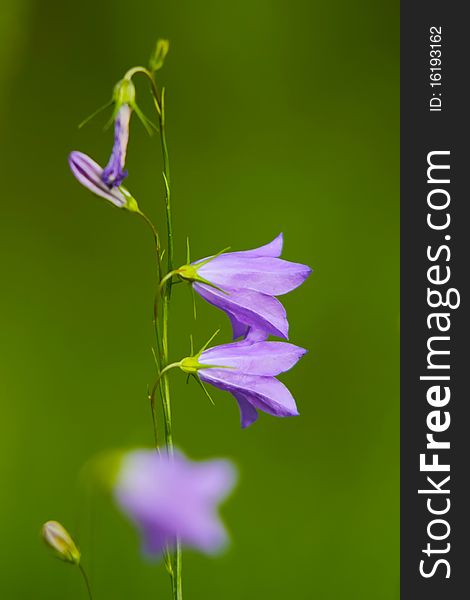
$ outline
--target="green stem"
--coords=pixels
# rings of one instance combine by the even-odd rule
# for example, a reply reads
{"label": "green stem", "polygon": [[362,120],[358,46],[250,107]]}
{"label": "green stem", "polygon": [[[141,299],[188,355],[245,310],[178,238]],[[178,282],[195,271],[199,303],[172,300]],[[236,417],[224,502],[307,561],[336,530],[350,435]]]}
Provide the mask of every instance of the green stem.
{"label": "green stem", "polygon": [[[158,351],[154,354],[158,371],[158,375],[153,387],[149,394],[155,443],[155,447],[159,452],[158,433],[158,423],[155,399],[157,388],[159,388],[162,401],[164,415],[166,448],[169,455],[173,455],[173,447],[171,425],[171,414],[169,390],[169,383],[166,376],[167,371],[178,366],[179,363],[168,365],[168,336],[167,299],[165,294],[163,302],[162,316],[164,335],[160,334],[159,318],[158,311],[163,286],[173,273],[163,276],[163,268],[161,262],[161,250],[158,232],[150,218],[144,212],[138,212],[152,231],[156,247],[158,285],[154,301],[154,325]],[[180,583],[178,588],[178,580],[169,550],[165,550],[164,555],[165,567],[170,576],[172,588],[172,593],[174,600],[182,600],[181,587],[181,576],[179,579]],[[178,572],[181,573],[181,550],[178,558],[178,550],[176,551],[175,566],[180,564]]]}
{"label": "green stem", "polygon": [[[171,194],[170,187],[171,183],[169,157],[166,136],[166,125],[165,102],[165,88],[163,88],[159,104],[160,108],[159,116],[160,134],[161,145],[163,161],[163,174],[165,186],[166,215],[167,219],[168,249],[168,270],[170,273],[173,269],[174,248],[173,241],[173,234],[171,208]],[[169,295],[171,290],[171,281],[169,287]]]}
{"label": "green stem", "polygon": [[156,391],[159,386],[161,380],[164,375],[166,375],[167,371],[168,371],[174,368],[181,367],[182,362],[176,362],[168,365],[160,371],[157,377],[153,387],[149,395],[149,400],[154,402],[155,398]]}
{"label": "green stem", "polygon": [[160,282],[159,286],[159,290],[160,294],[161,295],[164,286],[167,282],[167,281],[171,280],[173,276],[177,275],[181,272],[180,269],[176,269],[167,273]]}
{"label": "green stem", "polygon": [[[144,74],[150,82],[152,94],[159,121],[161,146],[163,161],[163,176],[165,187],[165,201],[168,243],[168,272],[164,277],[161,261],[162,257],[158,232],[150,219],[143,212],[139,213],[152,230],[156,246],[158,274],[158,287],[154,302],[154,324],[157,343],[157,366],[159,373],[151,392],[149,393],[156,446],[158,451],[158,439],[157,416],[155,401],[156,390],[159,388],[163,408],[165,439],[166,450],[169,456],[173,456],[174,452],[171,413],[170,387],[168,375],[168,370],[180,365],[175,363],[169,366],[168,328],[169,316],[169,304],[171,292],[174,250],[170,194],[170,171],[168,150],[166,138],[165,121],[164,88],[159,98],[158,88],[153,73],[144,67],[138,66],[129,70],[124,77],[129,80],[138,73]],[[173,600],[182,600],[182,592],[181,571],[182,557],[180,543],[177,539],[173,565],[165,552],[166,566],[171,578],[173,596]],[[162,333],[160,334],[158,313],[159,309],[160,299],[162,299]]]}
{"label": "green stem", "polygon": [[80,562],[78,566],[80,572],[85,583],[89,599],[89,600],[93,600],[90,583],[88,577],[84,568]]}
{"label": "green stem", "polygon": [[[172,426],[170,388],[168,370],[175,365],[169,365],[169,347],[168,338],[169,316],[169,306],[171,295],[171,278],[164,278],[160,266],[159,279],[159,287],[155,301],[155,318],[157,337],[157,343],[160,341],[160,367],[159,381],[155,384],[160,386],[160,392],[162,401],[166,449],[169,456],[173,456],[174,452]],[[174,252],[172,218],[171,210],[170,173],[169,157],[166,136],[165,109],[165,94],[163,88],[160,98],[154,76],[146,69],[139,67],[130,71],[127,76],[132,77],[133,73],[141,72],[145,74],[150,81],[154,102],[158,116],[163,165],[163,176],[165,188],[165,200],[167,231],[167,268],[169,274],[173,271]],[[182,583],[181,576],[182,560],[181,545],[177,539],[174,561],[170,573],[172,584],[173,600],[182,600]],[[158,301],[162,298],[162,331],[160,340],[158,338]],[[166,285],[162,290],[162,280]],[[153,396],[157,387],[154,386]]]}
{"label": "green stem", "polygon": [[[163,353],[162,350],[162,344],[159,326],[158,315],[158,305],[161,292],[161,284],[167,276],[163,277],[163,269],[161,261],[161,251],[159,235],[152,221],[146,214],[139,210],[139,214],[150,228],[154,238],[156,249],[158,283],[158,287],[155,295],[154,304],[154,312],[153,316],[154,322],[154,326],[157,344],[158,358],[160,359]],[[158,363],[158,369],[162,368],[161,359]],[[152,408],[152,414],[154,414],[153,407]],[[155,414],[154,419],[155,421]]]}

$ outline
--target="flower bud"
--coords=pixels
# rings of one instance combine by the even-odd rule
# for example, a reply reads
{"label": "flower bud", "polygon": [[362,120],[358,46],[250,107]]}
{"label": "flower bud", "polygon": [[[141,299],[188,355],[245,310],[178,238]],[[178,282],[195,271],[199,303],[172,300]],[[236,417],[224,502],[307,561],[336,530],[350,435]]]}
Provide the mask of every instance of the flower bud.
{"label": "flower bud", "polygon": [[164,39],[159,39],[156,44],[155,49],[150,59],[149,65],[152,71],[156,71],[162,68],[164,61],[169,50],[169,41]]}
{"label": "flower bud", "polygon": [[47,521],[42,527],[42,537],[46,544],[53,550],[57,557],[64,561],[77,565],[80,563],[80,553],[72,538],[65,528],[58,521]]}

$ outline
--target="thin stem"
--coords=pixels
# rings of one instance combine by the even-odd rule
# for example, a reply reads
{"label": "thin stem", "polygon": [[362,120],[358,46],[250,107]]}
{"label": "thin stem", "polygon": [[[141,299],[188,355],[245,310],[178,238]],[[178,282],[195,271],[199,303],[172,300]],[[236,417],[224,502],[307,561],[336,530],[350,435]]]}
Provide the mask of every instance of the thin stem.
{"label": "thin stem", "polygon": [[85,583],[89,599],[89,600],[93,600],[90,583],[88,577],[84,568],[82,564],[80,563],[79,562],[78,567],[80,572]]}
{"label": "thin stem", "polygon": [[138,66],[131,69],[125,74],[124,79],[131,80],[134,75],[139,73],[143,74],[147,77],[150,82],[155,105],[157,112],[160,116],[161,110],[160,103],[158,95],[158,90],[156,84],[155,79],[150,71],[144,67]]}
{"label": "thin stem", "polygon": [[176,544],[176,587],[175,600],[182,600],[182,553],[181,544],[179,539],[177,539]]}
{"label": "thin stem", "polygon": [[159,447],[158,434],[158,421],[156,409],[155,402],[151,400],[150,403],[152,418],[155,446],[155,447],[158,452]]}
{"label": "thin stem", "polygon": [[[171,211],[171,196],[170,187],[171,183],[169,157],[166,136],[166,125],[165,102],[165,88],[163,88],[159,104],[160,106],[159,119],[161,144],[163,160],[163,174],[165,186],[166,213],[167,221],[168,247],[168,270],[169,272],[173,270],[174,247],[173,242],[172,216]],[[169,286],[169,292],[171,289],[171,282]]]}
{"label": "thin stem", "polygon": [[163,290],[163,287],[167,282],[169,280],[174,276],[179,274],[181,271],[180,269],[176,269],[167,273],[160,282],[159,286],[160,296]]}
{"label": "thin stem", "polygon": [[[172,429],[171,412],[170,391],[169,378],[166,372],[166,366],[161,373],[163,376],[163,390],[162,403],[163,407],[166,445],[169,456],[173,455],[173,444]],[[163,364],[167,364],[169,352],[168,349],[168,317],[169,299],[167,294],[164,295],[162,309],[162,336]]]}
{"label": "thin stem", "polygon": [[162,346],[161,337],[159,329],[158,312],[158,305],[161,292],[161,283],[167,276],[163,277],[163,268],[161,262],[161,251],[159,235],[151,219],[144,213],[140,211],[139,214],[150,228],[152,232],[155,241],[157,262],[158,280],[158,287],[155,295],[154,302],[153,315],[155,332],[157,343],[157,349],[159,354],[162,355]]}
{"label": "thin stem", "polygon": [[[152,221],[146,214],[141,211],[137,212],[144,220],[151,230],[153,235],[156,247],[157,257],[157,262],[160,263],[161,250],[160,246],[160,242],[159,235]],[[161,275],[159,271],[159,279]]]}
{"label": "thin stem", "polygon": [[[157,87],[153,77],[152,90],[159,120],[159,126],[163,165],[163,174],[165,189],[165,202],[166,212],[168,249],[167,266],[168,273],[173,273],[174,249],[171,204],[171,181],[169,157],[166,135],[165,91],[163,87],[160,99],[158,96]],[[165,373],[163,379],[163,390],[162,399],[165,427],[165,434],[167,451],[170,456],[174,454],[173,444],[170,391],[169,375]],[[168,341],[169,309],[172,283],[170,277],[163,293],[162,320],[162,354],[163,364],[168,365],[169,349]],[[173,596],[175,600],[182,600],[182,554],[180,542],[177,538],[174,565],[174,572],[172,578]]]}
{"label": "thin stem", "polygon": [[149,395],[150,400],[155,399],[155,395],[156,391],[159,386],[161,378],[166,374],[166,372],[174,368],[180,367],[181,366],[181,362],[176,362],[168,365],[160,371],[160,372],[157,377],[153,387]]}
{"label": "thin stem", "polygon": [[[171,206],[170,177],[170,168],[165,126],[165,98],[163,89],[160,97],[153,73],[144,67],[139,66],[131,69],[125,74],[125,78],[130,80],[136,73],[142,73],[149,79],[155,106],[158,115],[161,146],[163,161],[163,176],[165,187],[165,202],[167,229],[168,251],[167,266],[168,274],[164,276],[161,261],[160,243],[158,234],[152,222],[144,213],[140,214],[151,228],[154,236],[157,250],[158,274],[158,289],[155,296],[154,305],[154,319],[158,358],[159,372],[157,379],[149,395],[151,405],[155,436],[157,442],[157,420],[155,402],[156,389],[159,388],[162,401],[166,449],[169,456],[174,455],[172,428],[170,390],[168,374],[169,369],[179,365],[179,363],[169,364],[168,328],[169,324],[169,304],[171,296],[171,292],[174,251]],[[174,563],[168,570],[171,578],[173,595],[173,600],[182,600],[182,585],[181,578],[182,556],[180,543],[177,539]],[[162,298],[162,331],[160,336],[158,312],[160,300]]]}

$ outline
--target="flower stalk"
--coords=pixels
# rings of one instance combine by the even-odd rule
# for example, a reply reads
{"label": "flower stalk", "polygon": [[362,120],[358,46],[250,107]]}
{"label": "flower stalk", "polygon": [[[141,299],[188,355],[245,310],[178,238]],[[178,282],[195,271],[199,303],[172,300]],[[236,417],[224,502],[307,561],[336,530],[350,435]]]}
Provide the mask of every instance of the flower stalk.
{"label": "flower stalk", "polygon": [[[165,440],[165,444],[168,455],[172,457],[174,453],[172,423],[170,382],[168,376],[168,370],[174,366],[169,364],[169,307],[171,295],[171,275],[173,268],[174,247],[172,217],[171,209],[170,166],[166,132],[165,105],[165,89],[159,96],[154,74],[150,71],[142,67],[137,67],[128,71],[125,78],[131,79],[133,75],[140,72],[146,75],[150,81],[152,94],[159,122],[159,133],[163,164],[163,172],[167,236],[167,275],[163,275],[163,271],[161,263],[161,254],[158,239],[158,234],[155,234],[158,266],[158,288],[155,299],[154,308],[154,315],[159,371],[156,383],[149,397],[151,405],[155,432],[157,431],[157,416],[155,404],[155,394],[158,386],[160,391],[163,413]],[[182,600],[182,552],[180,543],[177,539],[175,554],[168,570],[171,576],[173,596],[173,600]],[[160,336],[158,310],[161,299],[161,316],[162,330]]]}
{"label": "flower stalk", "polygon": [[[157,347],[156,360],[159,373],[155,384],[149,395],[156,441],[157,439],[157,415],[155,403],[155,395],[158,387],[162,403],[166,451],[170,457],[174,454],[171,407],[171,395],[170,384],[167,371],[171,366],[169,362],[169,307],[171,296],[171,279],[173,270],[174,250],[173,229],[171,207],[171,181],[169,155],[166,134],[165,95],[165,88],[159,95],[154,73],[145,67],[138,66],[129,70],[124,76],[124,80],[131,81],[133,76],[140,73],[146,76],[149,81],[159,124],[159,133],[162,156],[167,238],[167,274],[163,274],[159,236],[153,224],[146,216],[141,214],[151,228],[155,237],[158,268],[158,287],[154,303],[154,318]],[[180,543],[177,539],[175,554],[168,570],[172,582],[173,600],[182,600],[182,555]],[[159,309],[161,305],[161,334],[159,322]]]}
{"label": "flower stalk", "polygon": [[90,582],[86,572],[81,562],[78,566],[80,572],[86,588],[89,600],[93,600],[93,599]]}

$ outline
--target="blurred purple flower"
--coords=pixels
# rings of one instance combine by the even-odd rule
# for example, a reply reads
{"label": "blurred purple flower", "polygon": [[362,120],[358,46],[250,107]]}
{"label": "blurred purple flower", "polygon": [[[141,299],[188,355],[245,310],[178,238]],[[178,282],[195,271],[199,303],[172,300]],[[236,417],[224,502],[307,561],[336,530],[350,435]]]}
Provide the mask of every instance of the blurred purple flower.
{"label": "blurred purple flower", "polygon": [[123,180],[127,177],[128,173],[124,170],[129,136],[129,126],[132,110],[128,104],[122,104],[119,109],[115,120],[114,139],[114,143],[112,153],[108,163],[104,169],[101,177],[103,182],[110,188],[114,188],[120,186]]}
{"label": "blurred purple flower", "polygon": [[142,535],[144,552],[149,555],[161,555],[166,548],[174,548],[177,537],[186,546],[198,549],[206,553],[213,553],[223,548],[227,540],[227,534],[217,514],[218,505],[230,492],[234,486],[236,477],[234,468],[230,462],[222,460],[216,460],[201,462],[192,462],[179,453],[170,458],[167,454],[160,454],[154,450],[137,450],[126,454],[122,462],[114,491],[117,502],[123,511],[135,524]]}
{"label": "blurred purple flower", "polygon": [[301,285],[312,271],[308,266],[280,259],[283,243],[282,233],[270,243],[254,250],[226,253],[204,259],[182,267],[178,271],[181,277],[191,281],[195,291],[208,302],[226,312],[231,320],[234,338],[246,337],[253,341],[266,339],[270,334],[288,339],[288,323],[284,307],[275,297],[289,292]]}
{"label": "blurred purple flower", "polygon": [[307,351],[290,343],[261,341],[252,343],[245,340],[238,342],[217,346],[203,351],[196,357],[197,371],[200,380],[232,394],[238,402],[241,414],[241,424],[244,429],[258,419],[257,409],[277,417],[297,416],[298,412],[295,400],[285,385],[274,377],[292,368]]}

